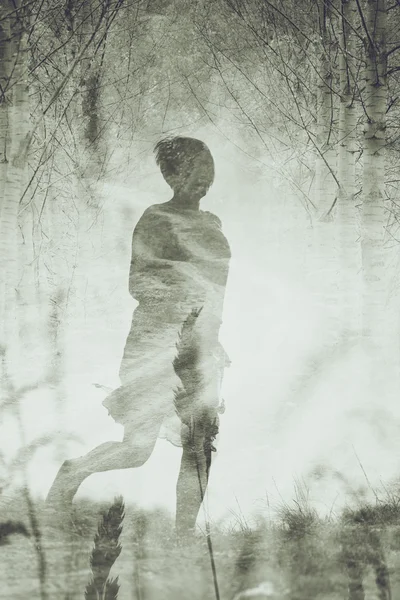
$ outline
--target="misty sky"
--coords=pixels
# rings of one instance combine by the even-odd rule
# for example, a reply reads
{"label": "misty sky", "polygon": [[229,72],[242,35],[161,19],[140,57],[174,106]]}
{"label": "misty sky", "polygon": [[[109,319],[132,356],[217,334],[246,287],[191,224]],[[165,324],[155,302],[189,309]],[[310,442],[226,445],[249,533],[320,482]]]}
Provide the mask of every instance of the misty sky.
{"label": "misty sky", "polygon": [[[209,145],[216,163],[216,182],[201,207],[220,216],[232,253],[221,339],[233,363],[226,372],[223,391],[227,409],[221,420],[221,433],[212,469],[207,504],[213,518],[224,517],[240,510],[247,514],[293,499],[295,482],[301,479],[310,487],[310,496],[317,509],[326,513],[345,502],[362,487],[368,487],[364,470],[372,487],[397,475],[400,459],[398,430],[400,410],[390,382],[376,393],[369,386],[366,357],[357,346],[327,347],[327,314],[307,274],[312,262],[309,245],[309,220],[300,202],[284,195],[276,184],[276,176],[244,155],[211,127],[184,133],[201,138]],[[122,438],[122,427],[114,423],[101,403],[106,394],[91,385],[96,382],[113,388],[119,386],[118,369],[135,302],[127,294],[131,236],[134,225],[147,205],[168,200],[172,194],[160,175],[148,144],[131,162],[131,170],[118,183],[109,181],[101,190],[103,209],[101,217],[83,236],[75,279],[76,293],[71,300],[65,339],[66,375],[63,401],[54,403],[54,391],[40,389],[24,398],[23,415],[28,441],[49,431],[72,434],[78,438],[58,447],[58,458],[51,447],[38,450],[29,471],[34,492],[46,494],[63,459],[84,453],[101,442]],[[108,499],[121,492],[127,500],[146,506],[162,505],[172,511],[181,450],[160,439],[151,460],[142,469],[92,475],[82,486],[78,494]],[[10,421],[3,423],[2,444],[12,456],[18,443]],[[26,365],[26,373],[38,366]]]}

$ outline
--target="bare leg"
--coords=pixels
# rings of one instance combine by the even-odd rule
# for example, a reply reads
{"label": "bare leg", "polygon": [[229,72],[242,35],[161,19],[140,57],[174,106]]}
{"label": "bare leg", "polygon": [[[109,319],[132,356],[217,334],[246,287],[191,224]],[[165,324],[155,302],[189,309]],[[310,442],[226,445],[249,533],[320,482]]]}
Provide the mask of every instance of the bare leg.
{"label": "bare leg", "polygon": [[182,430],[182,444],[183,450],[180,471],[177,484],[176,527],[176,532],[179,539],[184,540],[194,534],[196,522],[206,492],[211,464],[211,442],[216,433],[213,421],[206,423],[206,427],[197,427],[192,435],[186,430]]}
{"label": "bare leg", "polygon": [[146,428],[146,435],[126,430],[123,442],[107,442],[100,445],[85,455],[75,459],[65,461],[61,467],[50,490],[46,500],[47,504],[67,506],[71,504],[80,486],[86,478],[92,474],[106,471],[139,467],[145,463],[152,453],[158,434],[162,422],[158,419],[152,426]]}
{"label": "bare leg", "polygon": [[223,378],[224,366],[217,364],[207,368],[207,373],[212,375],[215,368],[214,375],[208,379],[210,388],[202,390],[202,395],[210,399],[204,407],[205,412],[194,417],[193,429],[191,433],[187,427],[182,426],[181,439],[183,450],[180,471],[177,484],[176,519],[176,531],[178,538],[182,540],[193,535],[198,515],[206,492],[211,464],[212,451],[213,447],[212,443],[218,432],[219,420],[218,416],[219,392]]}
{"label": "bare leg", "polygon": [[177,484],[176,523],[176,531],[179,539],[183,540],[194,533],[197,517],[206,491],[207,485],[206,457],[202,448],[194,452],[191,447],[183,446],[183,451],[179,476]]}

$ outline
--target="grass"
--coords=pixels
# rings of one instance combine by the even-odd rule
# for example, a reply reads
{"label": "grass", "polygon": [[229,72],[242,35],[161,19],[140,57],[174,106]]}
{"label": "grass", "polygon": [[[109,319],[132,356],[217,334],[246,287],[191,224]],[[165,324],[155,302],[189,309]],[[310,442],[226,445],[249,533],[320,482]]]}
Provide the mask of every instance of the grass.
{"label": "grass", "polygon": [[111,569],[118,558],[122,550],[119,539],[122,531],[122,527],[124,516],[124,504],[122,498],[117,498],[107,512],[104,512],[94,539],[94,546],[91,553],[90,562],[92,577],[85,590],[85,600],[117,600],[119,588],[118,578],[109,578]]}
{"label": "grass", "polygon": [[[254,523],[238,521],[236,525],[228,528],[219,523],[212,525],[214,553],[222,600],[244,599],[248,590],[276,589],[272,600],[344,600],[358,600],[364,596],[387,600],[400,597],[400,497],[394,494],[376,502],[345,509],[339,518],[322,519],[312,507],[306,489],[297,484],[294,500],[288,504],[282,503],[274,520],[258,518]],[[76,503],[74,512],[63,533],[47,530],[41,522],[48,567],[48,596],[58,600],[74,600],[86,596],[86,600],[187,600],[213,600],[214,594],[206,537],[200,533],[190,547],[180,548],[175,543],[173,518],[163,510],[145,511],[133,506],[124,507],[120,498],[110,505],[81,500]],[[26,599],[40,599],[40,588],[35,560],[35,536],[26,537],[30,532],[28,508],[23,506],[23,497],[19,493],[3,510],[4,522],[19,522],[22,529],[9,536],[7,545],[0,546],[1,598]],[[36,501],[36,512],[41,517],[41,504]]]}

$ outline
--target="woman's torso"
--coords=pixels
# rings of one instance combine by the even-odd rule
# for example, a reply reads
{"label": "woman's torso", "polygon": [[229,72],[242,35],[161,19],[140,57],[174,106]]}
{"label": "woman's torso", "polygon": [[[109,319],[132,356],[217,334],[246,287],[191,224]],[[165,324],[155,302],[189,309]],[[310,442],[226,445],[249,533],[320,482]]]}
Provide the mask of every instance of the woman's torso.
{"label": "woman's torso", "polygon": [[178,210],[168,203],[153,206],[146,210],[135,229],[132,241],[132,256],[130,274],[130,293],[139,303],[141,310],[152,312],[172,322],[186,316],[193,307],[203,307],[202,323],[208,322],[210,327],[214,328],[221,323],[224,297],[231,255],[229,245],[221,229],[221,224],[218,218],[210,213],[197,210]]}

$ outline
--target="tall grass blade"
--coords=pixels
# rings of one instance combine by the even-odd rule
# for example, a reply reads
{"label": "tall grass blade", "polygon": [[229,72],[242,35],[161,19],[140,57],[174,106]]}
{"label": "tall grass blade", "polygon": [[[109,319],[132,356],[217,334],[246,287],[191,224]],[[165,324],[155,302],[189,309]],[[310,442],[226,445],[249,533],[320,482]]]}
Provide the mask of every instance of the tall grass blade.
{"label": "tall grass blade", "polygon": [[115,578],[107,581],[105,586],[104,595],[104,600],[118,600],[119,585],[118,581],[118,577]]}
{"label": "tall grass blade", "polygon": [[108,580],[111,569],[120,554],[122,549],[119,540],[122,529],[125,508],[122,497],[117,497],[108,511],[104,513],[98,527],[98,531],[94,539],[94,546],[91,554],[90,563],[92,574],[92,579],[86,587],[85,594],[85,600],[113,600],[117,599],[119,587],[117,579]]}

